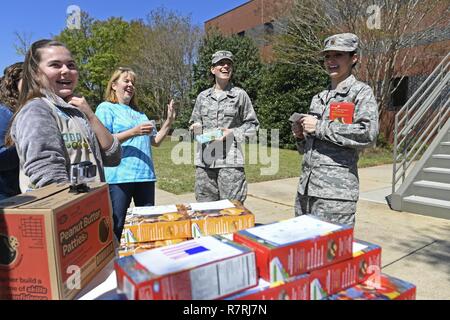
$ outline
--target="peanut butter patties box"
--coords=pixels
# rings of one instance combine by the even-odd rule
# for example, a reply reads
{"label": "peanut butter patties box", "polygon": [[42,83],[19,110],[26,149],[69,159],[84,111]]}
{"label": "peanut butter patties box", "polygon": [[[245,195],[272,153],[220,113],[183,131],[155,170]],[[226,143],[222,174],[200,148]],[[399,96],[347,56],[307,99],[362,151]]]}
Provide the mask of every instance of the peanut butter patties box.
{"label": "peanut butter patties box", "polygon": [[219,236],[206,236],[162,248],[158,248],[134,255],[121,258],[115,261],[115,268],[117,277],[118,291],[125,294],[129,300],[205,300],[222,298],[257,285],[258,281],[256,271],[255,253],[250,249]]}
{"label": "peanut butter patties box", "polygon": [[311,216],[304,215],[291,219],[239,231],[233,234],[233,240],[255,250],[259,275],[263,279],[270,282],[282,281],[301,274],[348,259],[352,258],[353,228],[348,226],[334,224],[323,221]]}
{"label": "peanut butter patties box", "polygon": [[69,186],[50,186],[0,201],[0,299],[35,300],[60,299],[72,299],[114,256],[111,204],[107,185],[102,183],[92,184],[90,192],[77,194],[69,193]]}

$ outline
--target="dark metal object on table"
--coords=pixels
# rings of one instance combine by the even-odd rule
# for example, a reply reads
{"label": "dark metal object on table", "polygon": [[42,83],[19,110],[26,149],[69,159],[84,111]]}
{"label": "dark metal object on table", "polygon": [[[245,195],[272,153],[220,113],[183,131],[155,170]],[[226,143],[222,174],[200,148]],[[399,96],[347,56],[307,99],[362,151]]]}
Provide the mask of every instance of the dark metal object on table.
{"label": "dark metal object on table", "polygon": [[87,182],[90,182],[96,175],[97,166],[88,161],[84,161],[78,163],[72,164],[70,170],[70,193],[84,193],[89,192],[90,188],[88,187]]}

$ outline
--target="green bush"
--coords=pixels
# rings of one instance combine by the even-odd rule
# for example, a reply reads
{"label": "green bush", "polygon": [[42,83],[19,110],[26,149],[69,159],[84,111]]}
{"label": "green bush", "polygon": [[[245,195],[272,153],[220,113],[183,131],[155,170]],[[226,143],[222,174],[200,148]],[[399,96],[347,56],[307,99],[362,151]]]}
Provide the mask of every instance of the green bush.
{"label": "green bush", "polygon": [[392,151],[392,144],[390,144],[383,133],[379,133],[378,137],[377,135],[376,147],[377,147],[391,151]]}
{"label": "green bush", "polygon": [[261,128],[266,129],[279,129],[279,134],[280,148],[296,149],[295,140],[291,131],[291,126],[288,120],[291,114],[295,112],[302,113],[308,112],[312,97],[323,89],[326,85],[327,77],[320,74],[308,73],[308,69],[301,65],[294,65],[279,63],[274,63],[265,67],[262,74],[260,92],[259,90],[257,103],[258,109],[258,118],[261,123]]}

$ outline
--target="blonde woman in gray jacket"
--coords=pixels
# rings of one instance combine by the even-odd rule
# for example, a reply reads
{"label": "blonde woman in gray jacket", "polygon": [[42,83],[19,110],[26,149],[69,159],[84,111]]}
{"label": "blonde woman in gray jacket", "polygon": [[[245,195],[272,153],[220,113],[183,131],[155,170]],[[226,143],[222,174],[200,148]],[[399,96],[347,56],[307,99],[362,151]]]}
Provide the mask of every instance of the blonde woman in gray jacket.
{"label": "blonde woman in gray jacket", "polygon": [[82,161],[90,161],[98,167],[96,181],[105,181],[103,166],[116,166],[120,163],[121,155],[121,149],[119,141],[104,127],[83,97],[74,97],[73,93],[78,81],[78,70],[70,52],[63,43],[51,40],[39,40],[33,44],[27,53],[24,65],[22,90],[19,99],[19,107],[13,118],[11,129],[7,141],[8,145],[15,144],[20,160],[20,184],[22,192],[55,183],[68,182],[70,165]]}

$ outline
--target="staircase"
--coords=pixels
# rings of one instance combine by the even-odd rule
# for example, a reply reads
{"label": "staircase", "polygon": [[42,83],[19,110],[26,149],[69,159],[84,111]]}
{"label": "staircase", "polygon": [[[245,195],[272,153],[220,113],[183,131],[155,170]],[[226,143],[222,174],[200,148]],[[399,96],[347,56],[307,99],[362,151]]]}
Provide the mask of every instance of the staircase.
{"label": "staircase", "polygon": [[392,186],[392,194],[387,198],[392,209],[441,218],[450,219],[450,91],[449,87],[450,81],[450,52],[447,55],[397,114],[395,120],[394,143],[394,156]]}

